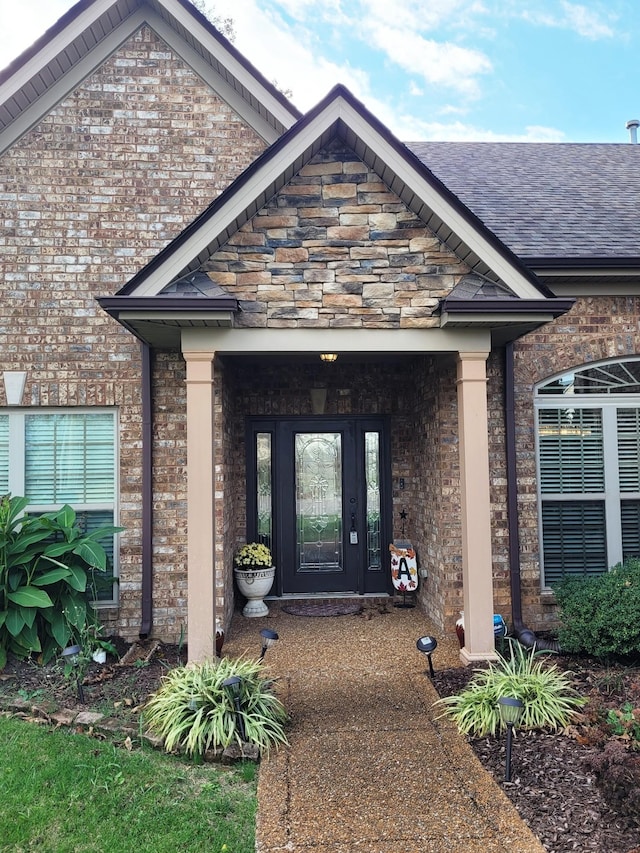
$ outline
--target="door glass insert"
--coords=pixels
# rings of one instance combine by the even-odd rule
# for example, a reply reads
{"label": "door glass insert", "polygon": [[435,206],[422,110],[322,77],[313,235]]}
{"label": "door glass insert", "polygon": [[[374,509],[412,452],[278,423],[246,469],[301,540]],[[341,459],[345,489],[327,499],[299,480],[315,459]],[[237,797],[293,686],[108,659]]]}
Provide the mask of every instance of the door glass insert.
{"label": "door glass insert", "polygon": [[267,547],[272,548],[273,520],[272,447],[272,438],[271,433],[265,433],[256,434],[256,466],[257,538],[259,542],[264,543]]}
{"label": "door glass insert", "polygon": [[381,570],[381,529],[380,525],[381,517],[380,468],[380,433],[376,432],[365,432],[365,470],[366,492],[366,523],[367,565],[369,570]]}
{"label": "door glass insert", "polygon": [[343,563],[342,506],[342,438],[339,432],[320,433],[295,433],[295,470],[296,546],[298,558],[298,571],[305,572],[334,571],[342,569]]}

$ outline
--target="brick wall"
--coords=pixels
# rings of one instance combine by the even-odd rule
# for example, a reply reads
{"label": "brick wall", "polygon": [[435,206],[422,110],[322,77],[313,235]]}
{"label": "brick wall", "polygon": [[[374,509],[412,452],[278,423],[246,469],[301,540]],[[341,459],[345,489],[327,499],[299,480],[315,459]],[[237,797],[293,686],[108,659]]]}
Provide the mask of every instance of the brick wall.
{"label": "brick wall", "polygon": [[640,300],[630,296],[606,297],[581,297],[569,313],[517,342],[514,354],[515,364],[518,479],[519,483],[518,512],[521,552],[524,620],[533,626],[553,626],[556,617],[555,608],[540,597],[540,576],[533,394],[535,385],[548,377],[589,362],[637,354],[637,336],[640,325]]}
{"label": "brick wall", "polygon": [[[148,27],[143,28],[2,157],[0,176],[0,342],[3,369],[28,371],[24,403],[28,406],[116,406],[119,411],[122,544],[119,612],[103,612],[106,624],[129,638],[137,636],[140,624],[141,427],[139,342],[97,307],[95,296],[114,293],[183,228],[265,148],[264,143]],[[154,499],[156,522],[154,537],[156,630],[177,639],[184,614],[186,579],[184,559],[184,477],[183,366],[178,358],[161,354],[156,359],[154,381],[156,400]],[[0,387],[0,405],[6,404]]]}

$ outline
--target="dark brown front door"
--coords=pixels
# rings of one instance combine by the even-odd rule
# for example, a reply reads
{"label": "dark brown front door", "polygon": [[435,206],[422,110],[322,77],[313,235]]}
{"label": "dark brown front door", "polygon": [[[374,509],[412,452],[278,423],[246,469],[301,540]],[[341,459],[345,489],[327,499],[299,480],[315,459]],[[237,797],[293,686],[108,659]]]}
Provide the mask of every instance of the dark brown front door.
{"label": "dark brown front door", "polygon": [[250,425],[253,464],[248,465],[255,498],[249,521],[250,534],[270,544],[277,569],[277,591],[281,594],[322,593],[380,593],[388,591],[389,577],[386,554],[388,520],[388,454],[384,421],[380,419],[334,418],[319,417],[254,422]]}

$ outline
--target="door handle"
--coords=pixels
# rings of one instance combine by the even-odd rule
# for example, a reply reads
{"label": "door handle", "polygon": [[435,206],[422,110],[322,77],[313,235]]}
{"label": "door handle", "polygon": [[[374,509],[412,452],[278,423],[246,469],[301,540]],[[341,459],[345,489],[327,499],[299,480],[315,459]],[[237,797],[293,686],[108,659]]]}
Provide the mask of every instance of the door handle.
{"label": "door handle", "polygon": [[358,545],[358,534],[356,528],[356,517],[355,512],[351,512],[351,517],[350,540],[350,544],[354,545]]}

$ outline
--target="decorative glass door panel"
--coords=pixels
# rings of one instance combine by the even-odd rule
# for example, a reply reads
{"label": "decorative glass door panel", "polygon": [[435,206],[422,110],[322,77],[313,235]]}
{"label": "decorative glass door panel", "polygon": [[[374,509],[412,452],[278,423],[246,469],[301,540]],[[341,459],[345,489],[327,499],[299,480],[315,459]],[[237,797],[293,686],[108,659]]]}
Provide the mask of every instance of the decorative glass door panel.
{"label": "decorative glass door panel", "polygon": [[299,572],[341,571],[343,567],[342,484],[342,437],[340,433],[295,433],[295,473],[296,545],[298,568]]}
{"label": "decorative glass door panel", "polygon": [[387,445],[384,419],[315,417],[311,418],[257,420],[249,424],[248,445],[251,449],[248,464],[248,482],[253,484],[248,495],[247,536],[249,540],[257,539],[270,545],[277,570],[275,590],[278,594],[341,593],[380,593],[389,591],[390,575],[385,557],[391,519]]}

